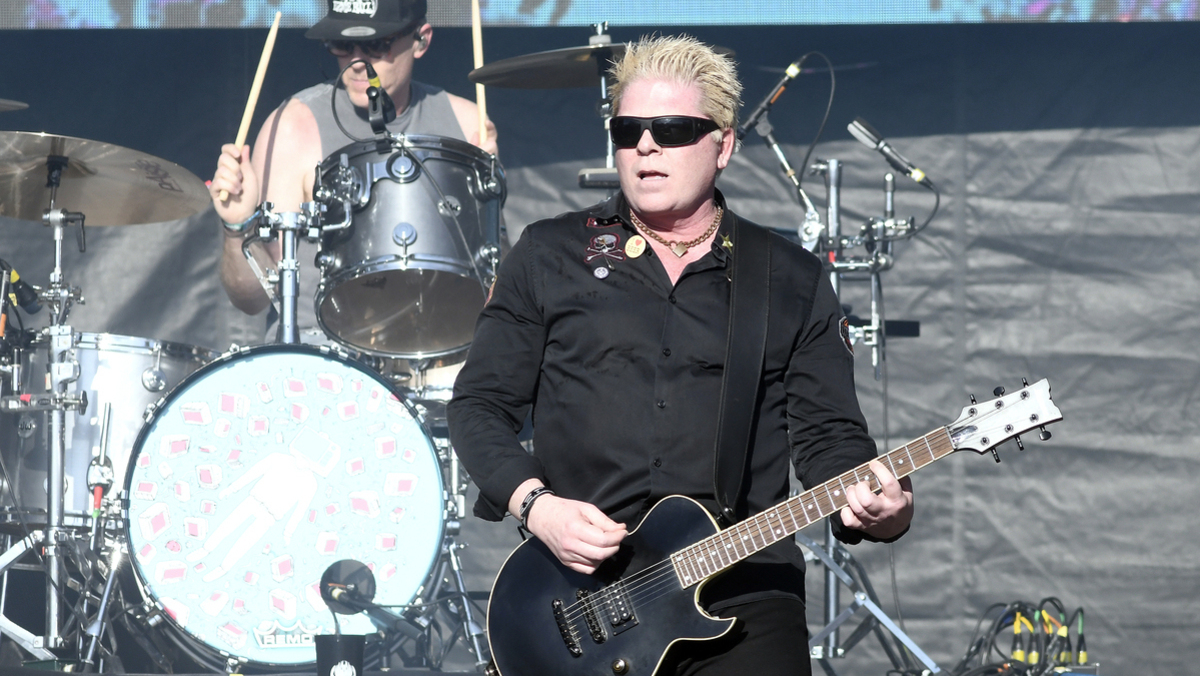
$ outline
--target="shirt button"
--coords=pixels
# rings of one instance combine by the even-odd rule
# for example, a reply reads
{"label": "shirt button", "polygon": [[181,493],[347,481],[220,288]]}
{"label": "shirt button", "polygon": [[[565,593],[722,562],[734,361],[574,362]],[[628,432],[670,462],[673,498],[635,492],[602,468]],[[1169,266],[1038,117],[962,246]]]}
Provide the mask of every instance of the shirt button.
{"label": "shirt button", "polygon": [[661,409],[665,408],[666,407],[666,403],[665,401],[660,399],[656,401],[656,406]]}
{"label": "shirt button", "polygon": [[654,467],[661,467],[662,463],[662,461],[660,458],[656,458],[653,462]]}
{"label": "shirt button", "polygon": [[670,348],[665,348],[662,350],[662,354],[667,357],[671,356],[671,352]]}

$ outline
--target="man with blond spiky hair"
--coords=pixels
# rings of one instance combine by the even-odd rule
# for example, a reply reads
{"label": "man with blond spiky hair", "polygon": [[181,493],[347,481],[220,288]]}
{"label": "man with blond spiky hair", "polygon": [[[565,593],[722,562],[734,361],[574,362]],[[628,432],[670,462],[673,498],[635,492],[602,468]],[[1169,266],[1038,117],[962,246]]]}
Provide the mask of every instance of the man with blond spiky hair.
{"label": "man with blond spiky hair", "polygon": [[[511,512],[570,571],[593,575],[635,538],[631,532],[664,497],[682,494],[718,515],[713,458],[730,326],[732,252],[761,228],[733,214],[714,184],[733,154],[741,87],[731,60],[687,36],[645,38],[629,47],[612,70],[614,115],[610,127],[621,191],[600,205],[531,224],[503,263],[448,409],[451,440],[481,492],[475,514],[496,521]],[[766,338],[737,517],[756,514],[788,498],[788,461],[805,484],[812,487],[876,457],[854,391],[852,355],[842,333],[840,306],[819,259],[797,245],[770,233],[757,235],[769,250]],[[656,674],[752,674],[759,676],[810,674],[804,613],[803,559],[795,545],[785,539],[752,555],[703,586],[698,603],[711,615],[737,619],[732,629],[711,640],[674,642],[658,665]],[[879,492],[863,481],[846,489],[846,507],[833,516],[835,533],[842,541],[892,541],[907,530],[913,511],[911,484],[871,461]],[[516,438],[531,407],[534,425],[533,454],[527,453]]]}

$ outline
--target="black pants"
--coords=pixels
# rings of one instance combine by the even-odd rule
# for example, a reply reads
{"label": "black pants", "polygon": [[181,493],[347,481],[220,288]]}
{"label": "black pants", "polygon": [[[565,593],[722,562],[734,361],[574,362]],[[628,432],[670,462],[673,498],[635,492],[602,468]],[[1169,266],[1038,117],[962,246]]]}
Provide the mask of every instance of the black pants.
{"label": "black pants", "polygon": [[707,641],[684,641],[671,646],[657,674],[663,676],[812,676],[804,604],[796,600],[782,599],[769,599],[736,606],[722,613],[722,617],[735,617],[739,620],[725,636]]}

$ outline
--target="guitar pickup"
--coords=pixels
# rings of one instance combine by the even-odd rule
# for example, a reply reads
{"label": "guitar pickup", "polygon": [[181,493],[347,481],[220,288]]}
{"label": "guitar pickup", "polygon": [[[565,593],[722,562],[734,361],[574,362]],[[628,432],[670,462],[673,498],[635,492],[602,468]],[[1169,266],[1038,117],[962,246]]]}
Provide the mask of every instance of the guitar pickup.
{"label": "guitar pickup", "polygon": [[561,599],[554,599],[552,602],[552,609],[554,618],[560,632],[560,635],[565,645],[573,657],[580,657],[583,653],[576,633],[572,624],[566,620],[563,609],[563,605]]}
{"label": "guitar pickup", "polygon": [[628,596],[623,582],[617,582],[606,588],[603,592],[609,622],[615,634],[619,634],[637,625],[638,621],[631,601]]}
{"label": "guitar pickup", "polygon": [[591,595],[587,590],[579,589],[576,593],[576,597],[578,602],[583,608],[584,617],[592,639],[596,643],[604,643],[607,639],[607,634],[605,633],[601,619]]}

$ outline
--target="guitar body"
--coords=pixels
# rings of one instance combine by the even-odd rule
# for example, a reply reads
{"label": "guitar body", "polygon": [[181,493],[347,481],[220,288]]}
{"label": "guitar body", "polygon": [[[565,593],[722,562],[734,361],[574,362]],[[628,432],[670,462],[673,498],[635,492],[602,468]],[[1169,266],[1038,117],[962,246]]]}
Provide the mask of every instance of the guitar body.
{"label": "guitar body", "polygon": [[[494,662],[502,676],[652,676],[667,649],[676,640],[713,639],[729,631],[735,621],[715,619],[701,611],[696,601],[701,585],[683,588],[666,558],[674,552],[716,533],[717,525],[703,507],[689,498],[674,496],[662,500],[652,508],[638,528],[627,535],[618,553],[592,575],[579,574],[562,565],[542,542],[532,537],[514,550],[497,574],[488,611],[488,634]],[[591,626],[586,613],[580,612],[579,593],[592,602]],[[554,612],[556,600],[576,611]],[[563,637],[562,627],[566,627],[575,641]]]}

